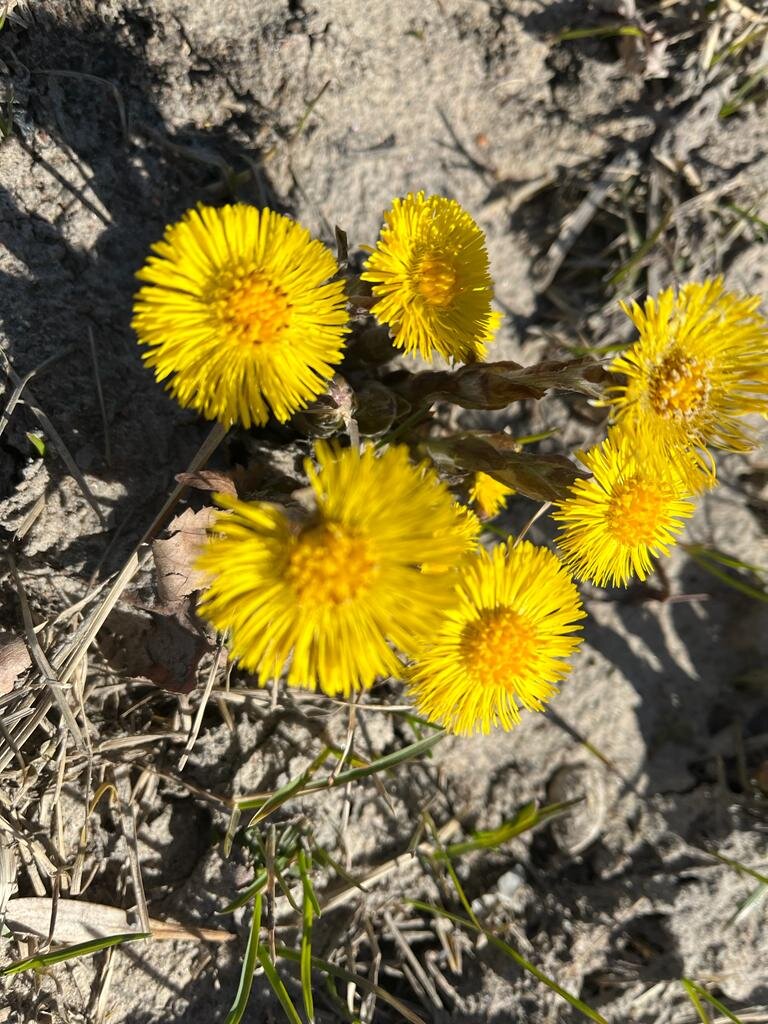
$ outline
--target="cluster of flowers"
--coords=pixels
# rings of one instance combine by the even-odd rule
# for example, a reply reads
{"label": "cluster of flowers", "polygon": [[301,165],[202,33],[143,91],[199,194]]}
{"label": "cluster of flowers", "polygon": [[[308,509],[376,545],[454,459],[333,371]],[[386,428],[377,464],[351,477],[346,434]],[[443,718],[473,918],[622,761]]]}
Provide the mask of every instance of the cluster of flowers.
{"label": "cluster of flowers", "polygon": [[[262,685],[284,676],[288,683],[346,697],[385,676],[403,677],[420,712],[454,732],[465,734],[518,723],[521,707],[540,711],[568,670],[584,611],[572,575],[602,585],[648,575],[652,557],[667,550],[693,508],[692,498],[714,484],[714,466],[706,445],[742,451],[750,444],[741,416],[765,409],[767,328],[757,311],[758,300],[737,298],[716,281],[672,291],[627,310],[641,338],[610,367],[627,381],[606,392],[615,420],[603,444],[579,456],[592,478],[578,480],[556,508],[562,556],[513,538],[489,552],[480,547],[481,522],[426,463],[414,464],[405,445],[347,447],[319,441],[305,466],[314,498],[310,508],[295,511],[271,504],[217,496],[222,509],[199,563],[211,578],[200,611],[216,628],[228,632],[231,653]],[[137,295],[134,323],[147,363],[181,403],[226,426],[264,424],[270,412],[283,423],[323,391],[343,357],[349,328],[346,285],[332,253],[296,222],[271,211],[236,205],[192,210],[168,230],[139,274],[145,284]],[[430,360],[435,354],[456,362],[482,361],[498,326],[484,235],[470,216],[453,200],[421,193],[394,201],[361,276],[371,287],[374,314],[398,348]],[[497,512],[511,490],[484,473],[476,475],[469,500],[485,518]]]}

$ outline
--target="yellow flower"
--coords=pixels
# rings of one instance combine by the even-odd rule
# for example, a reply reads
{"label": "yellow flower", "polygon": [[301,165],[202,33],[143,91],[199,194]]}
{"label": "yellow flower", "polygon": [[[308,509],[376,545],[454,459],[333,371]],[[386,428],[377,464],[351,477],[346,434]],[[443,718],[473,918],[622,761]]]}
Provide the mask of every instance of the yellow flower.
{"label": "yellow flower", "polygon": [[492,476],[483,472],[476,472],[474,476],[472,486],[469,493],[469,499],[476,507],[482,517],[488,519],[495,517],[505,506],[507,497],[515,493],[514,489],[498,481]]}
{"label": "yellow flower", "polygon": [[637,453],[631,437],[615,428],[602,444],[576,456],[594,476],[588,480],[579,479],[572,485],[570,497],[558,503],[553,518],[562,524],[558,541],[568,568],[580,579],[589,579],[599,586],[627,584],[633,574],[643,581],[652,570],[652,557],[667,553],[683,528],[683,520],[693,515],[694,506],[688,495],[686,480],[688,473],[682,465],[683,453],[674,463],[665,456],[649,452]]}
{"label": "yellow flower", "polygon": [[420,192],[393,201],[392,209],[384,214],[385,221],[376,248],[367,260],[362,279],[372,283],[374,295],[378,300],[372,309],[380,323],[388,325],[396,345],[410,353],[417,352],[427,360],[436,352],[448,359],[466,362],[482,359],[502,318],[491,309],[493,289],[484,234],[468,213],[456,201],[440,196],[427,197]]}
{"label": "yellow flower", "polygon": [[448,610],[440,631],[421,650],[410,676],[410,692],[420,713],[457,734],[486,733],[497,724],[508,730],[520,721],[520,706],[533,711],[544,711],[544,704],[557,690],[556,684],[571,668],[564,660],[576,649],[581,639],[571,635],[581,627],[575,623],[585,616],[576,587],[555,555],[524,540],[515,548],[511,542],[477,554],[462,575],[458,589],[459,603]]}
{"label": "yellow flower", "polygon": [[[198,565],[213,577],[200,611],[218,630],[230,630],[232,654],[264,684],[287,671],[287,683],[347,696],[354,690],[370,687],[379,676],[402,674],[402,664],[395,651],[410,655],[421,640],[440,623],[444,607],[452,600],[457,564],[476,541],[453,504],[450,492],[431,468],[411,465],[406,447],[391,447],[378,458],[373,450],[339,449],[320,442],[316,447],[317,470],[307,459],[306,469],[314,495],[315,511],[299,522],[290,520],[282,509],[272,505],[217,498],[232,514],[220,514]],[[423,574],[420,565],[427,561],[442,569]]]}
{"label": "yellow flower", "polygon": [[665,450],[672,457],[679,448],[702,448],[707,445],[731,451],[745,451],[754,445],[748,429],[740,417],[749,412],[764,412],[768,406],[768,387],[759,372],[768,366],[768,322],[758,313],[759,297],[743,297],[724,291],[722,277],[705,282],[684,285],[676,295],[672,288],[661,293],[657,299],[647,298],[644,307],[622,305],[640,333],[639,340],[612,362],[611,371],[626,375],[626,384],[610,388],[606,397],[618,422],[657,449]]}
{"label": "yellow flower", "polygon": [[266,423],[270,410],[282,422],[324,390],[342,356],[347,323],[343,281],[328,281],[338,270],[331,252],[293,220],[271,211],[240,204],[217,208],[201,206],[187,212],[180,222],[170,226],[137,276],[148,284],[139,289],[135,302],[133,326],[141,343],[149,347],[143,358],[178,401],[227,426],[237,422],[246,427]]}

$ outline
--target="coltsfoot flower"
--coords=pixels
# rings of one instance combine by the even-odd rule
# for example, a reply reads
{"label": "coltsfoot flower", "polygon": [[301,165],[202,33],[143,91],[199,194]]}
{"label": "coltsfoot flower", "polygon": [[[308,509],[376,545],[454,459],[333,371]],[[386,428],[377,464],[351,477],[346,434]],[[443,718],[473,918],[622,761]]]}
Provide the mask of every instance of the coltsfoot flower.
{"label": "coltsfoot flower", "polygon": [[342,356],[347,323],[343,281],[330,281],[338,268],[331,252],[298,223],[273,211],[237,204],[216,208],[200,205],[168,228],[137,277],[146,283],[135,298],[133,325],[140,343],[148,348],[142,357],[182,406],[193,408],[226,426],[265,424],[270,410],[282,422],[324,390]]}
{"label": "coltsfoot flower", "polygon": [[376,248],[368,258],[362,278],[371,283],[376,302],[372,310],[380,323],[388,325],[396,346],[430,360],[435,352],[448,359],[464,362],[482,359],[500,323],[501,315],[491,309],[493,289],[484,234],[468,213],[454,200],[419,192],[393,201],[392,209],[386,212]]}
{"label": "coltsfoot flower", "polygon": [[673,462],[664,453],[638,452],[633,438],[616,427],[602,443],[577,457],[593,475],[589,480],[579,479],[571,486],[571,497],[557,503],[553,518],[561,524],[558,540],[567,568],[579,578],[590,580],[599,586],[627,584],[633,575],[644,581],[652,569],[652,557],[668,553],[694,509],[686,481],[695,471],[683,463],[692,458],[682,450]]}
{"label": "coltsfoot flower", "polygon": [[[684,285],[676,294],[672,288],[661,293],[657,299],[647,298],[644,307],[622,305],[639,332],[639,340],[612,362],[611,371],[626,376],[626,384],[610,388],[607,397],[616,420],[634,433],[640,444],[667,452],[672,458],[678,449],[702,449],[708,445],[731,451],[747,451],[754,445],[742,416],[751,412],[765,412],[768,408],[768,386],[764,375],[768,365],[768,322],[758,313],[759,297],[738,295],[724,291],[722,278]],[[712,464],[701,452],[699,461]],[[702,481],[694,477],[692,491]]]}
{"label": "coltsfoot flower", "polygon": [[515,493],[514,489],[502,483],[489,474],[482,472],[478,472],[474,474],[469,495],[470,502],[474,505],[480,515],[486,519],[494,518],[505,507],[507,498]]}
{"label": "coltsfoot flower", "polygon": [[[459,561],[476,544],[476,533],[432,468],[411,464],[406,447],[392,447],[379,457],[372,448],[343,450],[321,442],[316,445],[317,470],[308,459],[306,465],[316,509],[301,522],[293,521],[276,505],[218,497],[218,502],[232,513],[221,513],[197,566],[212,577],[200,611],[217,629],[230,631],[232,655],[264,685],[287,671],[288,684],[347,696],[354,690],[370,687],[379,676],[403,674],[397,650],[408,656],[439,623],[446,605],[452,602]],[[421,572],[422,562],[431,564],[430,573]]]}
{"label": "coltsfoot flower", "polygon": [[581,641],[573,635],[585,615],[575,585],[555,555],[524,540],[515,548],[511,541],[489,552],[480,550],[461,574],[458,603],[448,611],[439,632],[424,645],[411,672],[409,691],[420,713],[456,734],[488,733],[494,725],[509,729],[519,722],[521,707],[534,711],[544,711],[544,704],[557,690],[556,684],[571,670],[567,660]]}

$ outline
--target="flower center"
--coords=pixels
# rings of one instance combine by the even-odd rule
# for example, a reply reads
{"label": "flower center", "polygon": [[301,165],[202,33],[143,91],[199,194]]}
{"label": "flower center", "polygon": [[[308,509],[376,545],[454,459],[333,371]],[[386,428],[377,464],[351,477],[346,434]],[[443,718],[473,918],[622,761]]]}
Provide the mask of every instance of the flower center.
{"label": "flower center", "polygon": [[707,374],[708,366],[703,362],[684,354],[680,348],[674,347],[658,366],[651,373],[649,384],[650,403],[657,414],[679,420],[690,420],[696,416],[706,404],[709,395],[710,385]]}
{"label": "flower center", "polygon": [[219,319],[224,324],[231,338],[243,345],[266,345],[276,342],[290,323],[291,306],[285,293],[265,275],[257,271],[246,274],[237,274],[231,279],[217,288],[218,293],[214,301]]}
{"label": "flower center", "polygon": [[609,506],[608,521],[608,528],[618,542],[627,546],[634,547],[640,544],[651,544],[655,539],[661,519],[666,499],[658,484],[651,484],[635,479],[627,482],[619,487],[613,496]]}
{"label": "flower center", "polygon": [[464,628],[461,639],[462,660],[471,678],[481,685],[500,687],[510,691],[515,690],[515,679],[520,677],[530,665],[531,660],[537,656],[538,640],[536,628],[527,618],[509,607],[483,611],[480,618],[470,623]]}
{"label": "flower center", "polygon": [[454,299],[458,291],[458,275],[452,262],[442,257],[426,256],[420,262],[416,273],[417,289],[422,298],[431,306],[444,307],[450,304]]}
{"label": "flower center", "polygon": [[289,558],[286,574],[288,580],[295,590],[301,604],[316,605],[339,605],[354,598],[371,583],[375,570],[375,564],[368,541],[364,538],[348,532],[338,524],[330,523],[310,528],[299,537],[296,545]]}

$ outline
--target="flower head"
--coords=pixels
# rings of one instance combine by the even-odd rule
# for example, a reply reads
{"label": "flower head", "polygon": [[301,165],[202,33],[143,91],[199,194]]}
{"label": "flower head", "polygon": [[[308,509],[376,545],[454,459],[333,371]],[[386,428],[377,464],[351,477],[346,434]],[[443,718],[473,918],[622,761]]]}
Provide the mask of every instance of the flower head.
{"label": "flower head", "polygon": [[469,499],[483,518],[488,519],[495,517],[505,507],[507,498],[515,493],[514,489],[502,483],[489,474],[477,471],[474,475],[469,495]]}
{"label": "flower head", "polygon": [[[264,684],[287,671],[287,683],[334,694],[370,687],[378,676],[397,674],[403,669],[395,651],[411,654],[417,645],[441,620],[443,607],[452,599],[457,563],[476,541],[433,469],[411,464],[405,447],[392,447],[379,457],[370,446],[362,452],[316,444],[317,469],[307,460],[307,467],[316,510],[299,522],[290,520],[282,509],[265,503],[250,503],[219,497],[219,502],[233,512],[220,514],[198,566],[212,577],[200,611],[217,629],[231,631],[231,653]],[[421,572],[422,562],[434,565],[430,574]]]}
{"label": "flower head", "polygon": [[640,333],[639,340],[612,362],[611,371],[625,375],[626,384],[610,388],[607,399],[618,422],[634,432],[639,439],[650,438],[652,446],[673,454],[681,448],[702,448],[707,445],[731,451],[747,451],[753,444],[741,416],[750,412],[762,412],[768,408],[768,387],[759,372],[768,366],[768,322],[758,313],[759,297],[743,297],[724,291],[722,277],[709,281],[684,285],[676,295],[672,288],[661,293],[657,299],[647,298],[644,307],[622,305]]}
{"label": "flower head", "polygon": [[508,730],[520,721],[520,706],[535,711],[544,710],[544,704],[557,690],[556,684],[571,668],[564,660],[576,649],[581,639],[573,636],[584,613],[576,587],[555,555],[524,540],[515,547],[510,543],[476,554],[471,565],[463,572],[458,588],[459,602],[447,612],[441,629],[420,651],[410,677],[410,692],[421,714],[458,734],[486,733],[497,724]]}
{"label": "flower head", "polygon": [[143,358],[180,403],[224,424],[265,424],[270,410],[283,422],[324,389],[342,355],[347,324],[343,281],[330,281],[337,269],[333,254],[296,222],[272,211],[238,204],[217,208],[201,206],[187,212],[179,222],[170,226],[137,276],[146,283],[136,295],[133,324],[140,342],[148,347]]}
{"label": "flower head", "polygon": [[482,359],[499,325],[500,315],[491,309],[493,290],[483,232],[465,210],[454,200],[420,192],[393,201],[392,209],[384,214],[385,221],[376,248],[367,260],[362,279],[371,282],[377,301],[373,309],[378,320],[390,328],[396,346],[430,359],[435,352],[446,358],[464,362]]}
{"label": "flower head", "polygon": [[558,503],[553,518],[562,524],[558,542],[568,567],[579,579],[589,579],[599,586],[627,584],[634,574],[643,581],[652,569],[652,556],[667,554],[694,508],[687,489],[686,478],[690,473],[680,464],[685,458],[684,453],[673,463],[664,454],[638,453],[631,436],[615,428],[602,443],[585,453],[577,453],[580,460],[593,475],[589,480],[579,479],[571,486],[571,496]]}

